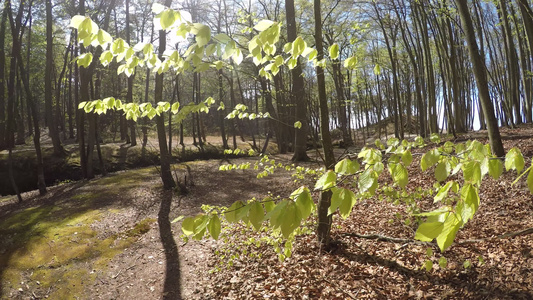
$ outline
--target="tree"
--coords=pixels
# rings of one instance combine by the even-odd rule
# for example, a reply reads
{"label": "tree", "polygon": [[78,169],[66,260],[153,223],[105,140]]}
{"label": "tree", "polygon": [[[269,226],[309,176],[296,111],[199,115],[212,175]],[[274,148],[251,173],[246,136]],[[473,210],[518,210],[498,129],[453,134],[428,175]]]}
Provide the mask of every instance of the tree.
{"label": "tree", "polygon": [[[305,161],[309,159],[306,152],[307,148],[308,121],[307,118],[307,107],[305,99],[304,80],[302,76],[302,71],[301,66],[297,58],[296,66],[291,71],[292,82],[291,97],[293,99],[292,103],[296,104],[296,120],[301,126],[295,133],[294,153],[292,159],[294,161]],[[294,42],[297,37],[294,2],[293,0],[286,0],[285,2],[287,25],[287,34],[288,42]]]}
{"label": "tree", "polygon": [[469,53],[472,63],[474,75],[476,79],[476,83],[483,112],[486,122],[491,149],[494,154],[499,157],[503,157],[505,154],[498,127],[498,122],[494,114],[494,108],[490,96],[487,79],[486,69],[484,61],[479,52],[474,29],[468,6],[466,0],[455,0],[461,20],[468,48]]}
{"label": "tree", "polygon": [[[64,154],[64,150],[60,140],[58,128],[53,111],[53,100],[54,96],[52,84],[53,82],[52,77],[54,65],[53,64],[53,30],[52,7],[51,0],[46,0],[46,41],[47,39],[46,54],[45,82],[45,108],[46,122],[49,129],[49,134],[51,138],[55,155],[60,155]],[[61,100],[57,99],[55,100],[58,102]]]}

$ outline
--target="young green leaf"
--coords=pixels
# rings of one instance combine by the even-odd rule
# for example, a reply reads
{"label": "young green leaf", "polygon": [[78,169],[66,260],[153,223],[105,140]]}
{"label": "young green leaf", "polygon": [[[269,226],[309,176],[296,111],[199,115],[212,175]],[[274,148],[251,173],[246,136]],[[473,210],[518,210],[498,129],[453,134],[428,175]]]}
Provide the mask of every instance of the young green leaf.
{"label": "young green leaf", "polygon": [[307,218],[315,209],[315,205],[311,197],[311,193],[307,187],[301,187],[295,191],[291,194],[291,198],[293,198],[295,202],[297,208],[302,219],[307,219]]}
{"label": "young green leaf", "polygon": [[302,125],[303,124],[299,121],[296,121],[294,124],[294,128],[299,129],[301,129]]}
{"label": "young green leaf", "polygon": [[430,167],[438,163],[440,157],[440,153],[438,149],[433,149],[424,154],[421,159],[421,167],[422,171],[426,170]]}
{"label": "young green leaf", "polygon": [[442,162],[438,163],[436,168],[435,169],[435,178],[440,182],[444,181],[448,178],[449,174],[449,171],[445,162],[441,161]]}
{"label": "young green leaf", "polygon": [[503,172],[503,164],[501,160],[499,159],[489,159],[488,166],[489,173],[494,179],[498,179],[501,175]]}
{"label": "young green leaf", "polygon": [[275,22],[268,20],[262,20],[256,24],[253,28],[258,31],[260,32],[264,31],[272,26]]}
{"label": "young green leaf", "polygon": [[214,214],[209,220],[207,227],[209,233],[213,239],[217,240],[220,234],[221,230],[221,223],[219,218],[217,214]]}
{"label": "young green leaf", "polygon": [[335,43],[329,47],[329,55],[332,60],[338,59],[339,55],[339,45],[336,43]]}
{"label": "young green leaf", "polygon": [[339,196],[341,200],[341,202],[339,208],[339,212],[342,218],[345,219],[350,215],[351,211],[357,200],[355,194],[350,190],[345,188],[341,188],[340,190],[339,188]]}
{"label": "young green leaf", "polygon": [[194,232],[194,226],[195,218],[193,217],[188,217],[184,219],[182,223],[182,232],[186,235],[188,236],[193,234]]}
{"label": "young green leaf", "polygon": [[342,175],[353,175],[358,171],[359,171],[360,166],[357,160],[351,160],[347,158],[345,158],[337,163],[335,166],[335,172]]}
{"label": "young green leaf", "polygon": [[480,185],[481,181],[481,167],[479,162],[477,161],[469,161],[464,164],[463,165],[463,174],[465,182],[469,182]]}
{"label": "young green leaf", "polygon": [[256,230],[260,230],[265,215],[264,212],[263,207],[260,202],[254,202],[250,204],[250,206],[248,218],[250,222]]}
{"label": "young green leaf", "polygon": [[408,183],[408,174],[406,168],[401,164],[391,164],[393,165],[389,165],[392,177],[394,182],[398,184],[401,188],[404,188]]}
{"label": "young green leaf", "polygon": [[378,76],[381,75],[381,68],[379,64],[376,64],[373,70],[375,76],[376,75]]}
{"label": "young green leaf", "polygon": [[325,190],[329,189],[335,185],[336,183],[336,176],[335,172],[329,170],[319,178],[315,185],[315,190]]}
{"label": "young green leaf", "polygon": [[422,241],[429,242],[436,238],[442,231],[445,225],[441,222],[431,222],[429,223],[422,223],[418,228],[415,235],[415,239]]}
{"label": "young green leaf", "polygon": [[527,183],[530,193],[532,193],[533,195],[533,168],[530,168],[529,173],[527,179]]}
{"label": "young green leaf", "polygon": [[460,228],[463,223],[458,215],[454,213],[450,213],[446,219],[442,231],[436,239],[437,240],[437,244],[443,253],[453,242],[455,238],[457,232]]}
{"label": "young green leaf", "polygon": [[224,214],[225,217],[228,222],[233,223],[237,222],[238,221],[237,216],[237,211],[241,209],[244,205],[242,202],[243,201],[236,201],[230,206]]}
{"label": "young green leaf", "polygon": [[283,212],[283,217],[282,221],[280,225],[281,231],[284,237],[288,238],[300,224],[302,219],[296,206],[295,202],[289,202],[286,206]]}
{"label": "young green leaf", "polygon": [[505,158],[505,168],[508,170],[516,170],[518,174],[522,171],[525,165],[525,162],[521,152],[517,147],[510,149]]}

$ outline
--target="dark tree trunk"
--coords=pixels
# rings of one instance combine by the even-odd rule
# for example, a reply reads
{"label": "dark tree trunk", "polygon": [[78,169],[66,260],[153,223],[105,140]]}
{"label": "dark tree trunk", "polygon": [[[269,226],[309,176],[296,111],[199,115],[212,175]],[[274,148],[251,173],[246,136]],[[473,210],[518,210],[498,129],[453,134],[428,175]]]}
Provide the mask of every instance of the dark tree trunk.
{"label": "dark tree trunk", "polygon": [[[165,189],[170,189],[175,188],[176,184],[172,176],[170,167],[171,157],[167,146],[165,129],[164,114],[155,117],[160,153],[161,178]],[[155,73],[155,81],[154,102],[157,103],[163,100],[163,73]],[[160,59],[163,59],[163,54],[166,48],[166,32],[163,30],[159,30],[159,55]],[[171,4],[171,0],[166,0],[165,4],[168,8]]]}
{"label": "dark tree trunk", "polygon": [[[324,69],[318,66],[316,67],[317,76],[317,81],[319,97],[320,113],[320,124],[322,136],[322,141],[325,160],[324,163],[327,170],[334,168],[335,161],[329,128],[329,112],[327,104],[327,99],[325,82]],[[328,212],[331,202],[332,192],[331,190],[321,191],[318,208],[318,219],[317,236],[319,243],[324,246],[328,246],[330,238],[330,232],[332,221],[331,215],[328,216]],[[323,59],[324,55],[323,50],[323,43],[321,17],[321,0],[314,0],[315,37],[317,53],[317,58],[319,61]]]}
{"label": "dark tree trunk", "polygon": [[473,68],[474,76],[475,76],[480,100],[483,112],[487,125],[490,146],[494,154],[499,157],[503,157],[505,154],[498,126],[498,122],[494,114],[494,108],[490,96],[487,79],[486,69],[484,61],[479,52],[474,29],[467,2],[467,0],[455,0],[463,27]]}
{"label": "dark tree trunk", "polygon": [[46,0],[46,54],[45,77],[45,111],[46,123],[49,129],[49,134],[52,141],[55,156],[56,155],[63,155],[65,152],[60,140],[58,128],[54,117],[53,106],[53,98],[54,98],[52,82],[52,76],[54,67],[53,64],[53,28],[52,5],[51,0]]}
{"label": "dark tree trunk", "polygon": [[[308,131],[307,108],[305,97],[305,90],[304,81],[302,75],[302,71],[301,64],[298,62],[295,68],[291,70],[292,83],[291,96],[292,101],[290,101],[296,105],[296,121],[301,122],[301,128],[295,131],[295,136],[294,153],[292,159],[294,161],[305,161],[309,160],[307,153],[307,135]],[[295,14],[294,0],[285,0],[287,28],[287,34],[288,42],[293,42],[297,37]]]}

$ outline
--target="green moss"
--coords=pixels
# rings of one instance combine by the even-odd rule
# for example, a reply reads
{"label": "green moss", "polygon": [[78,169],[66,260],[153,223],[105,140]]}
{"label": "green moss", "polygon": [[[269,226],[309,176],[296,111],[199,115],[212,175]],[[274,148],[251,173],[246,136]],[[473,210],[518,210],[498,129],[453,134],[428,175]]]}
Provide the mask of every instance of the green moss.
{"label": "green moss", "polygon": [[75,295],[82,295],[85,288],[93,282],[95,275],[86,271],[94,269],[100,270],[106,268],[110,260],[132,245],[140,236],[148,231],[155,219],[144,219],[130,229],[102,240],[98,237],[98,233],[91,228],[91,224],[101,218],[101,211],[88,209],[76,211],[79,207],[66,205],[61,207],[55,206],[46,206],[25,209],[8,217],[0,222],[0,248],[4,250],[0,254],[0,266],[2,281],[0,294],[8,294],[6,289],[26,288],[20,284],[28,275],[32,280],[28,284],[39,281],[39,285],[29,288],[50,290],[50,299],[70,299]]}

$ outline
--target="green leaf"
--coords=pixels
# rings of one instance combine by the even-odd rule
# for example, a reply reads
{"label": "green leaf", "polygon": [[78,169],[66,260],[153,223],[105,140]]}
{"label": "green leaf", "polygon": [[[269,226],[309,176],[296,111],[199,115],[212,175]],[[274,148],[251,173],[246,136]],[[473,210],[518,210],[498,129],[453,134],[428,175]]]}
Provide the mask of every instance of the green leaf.
{"label": "green leaf", "polygon": [[444,252],[453,242],[455,238],[457,232],[463,223],[462,223],[460,218],[454,213],[450,213],[446,219],[442,231],[436,239],[441,252]]}
{"label": "green leaf", "polygon": [[498,179],[501,175],[503,172],[503,164],[501,160],[499,159],[489,159],[488,165],[489,175],[495,179]]}
{"label": "green leaf", "polygon": [[335,43],[329,47],[329,55],[332,60],[338,59],[339,55],[339,45],[336,43]]}
{"label": "green leaf", "polygon": [[426,260],[424,264],[424,267],[427,272],[431,271],[433,267],[433,262],[430,260]]}
{"label": "green leaf", "polygon": [[91,64],[93,56],[91,53],[86,53],[79,56],[78,55],[77,62],[78,66],[86,68]]}
{"label": "green leaf", "polygon": [[221,231],[221,223],[219,218],[217,214],[216,214],[211,217],[207,226],[208,231],[212,238],[216,240],[219,236]]}
{"label": "green leaf", "polygon": [[375,76],[376,75],[378,76],[381,75],[381,68],[379,64],[376,64],[373,70]]}
{"label": "green leaf", "polygon": [[196,34],[195,39],[199,47],[203,47],[203,46],[207,45],[211,38],[211,32],[209,27],[203,24],[199,23],[195,23],[194,22],[192,30],[191,28],[191,33]]}
{"label": "green leaf", "polygon": [[87,102],[85,101],[80,103],[79,102],[78,109],[82,109],[86,106]]}
{"label": "green leaf", "polygon": [[422,241],[429,242],[436,238],[442,231],[445,225],[441,222],[430,222],[428,223],[422,223],[418,228],[415,235],[415,239]]}
{"label": "green leaf", "polygon": [[285,208],[283,212],[283,219],[280,226],[282,234],[285,238],[289,238],[289,237],[300,224],[302,219],[296,206],[295,202],[289,202]]}
{"label": "green leaf", "polygon": [[421,163],[421,167],[422,171],[426,170],[430,167],[438,163],[440,157],[440,153],[438,149],[434,149],[429,151],[422,156]]}
{"label": "green leaf", "polygon": [[358,185],[359,189],[361,193],[363,193],[370,190],[374,185],[376,181],[376,179],[373,175],[371,169],[367,169],[359,176]]}
{"label": "green leaf", "polygon": [[437,194],[434,198],[434,203],[437,202],[441,201],[447,196],[450,189],[455,183],[454,181],[450,181],[445,184],[447,185],[442,186],[439,190]]}
{"label": "green leaf", "polygon": [[182,223],[182,230],[184,234],[188,236],[193,234],[194,232],[194,228],[195,218],[193,217],[188,217],[184,219]]}
{"label": "green leaf", "polygon": [[357,160],[353,160],[353,161],[347,158],[345,158],[337,163],[335,166],[335,172],[342,175],[353,175],[358,171],[359,171],[360,166]]}
{"label": "green leaf", "polygon": [[295,203],[300,215],[302,219],[307,219],[311,213],[311,212],[315,210],[315,205],[311,197],[311,193],[307,187],[301,187],[295,191],[291,194],[291,198],[295,198]]}
{"label": "green leaf", "polygon": [[527,183],[530,193],[532,193],[533,195],[533,168],[530,168],[530,169],[527,179]]}
{"label": "green leaf", "polygon": [[86,18],[85,16],[77,15],[75,15],[71,20],[69,26],[70,27],[74,27],[72,28],[78,29],[80,25]]}
{"label": "green leaf", "polygon": [[409,166],[413,160],[413,158],[410,150],[406,150],[402,153],[401,158],[405,166]]}
{"label": "green leaf", "polygon": [[350,215],[351,211],[357,200],[355,194],[350,190],[345,188],[341,188],[340,190],[339,188],[339,196],[341,200],[340,206],[339,207],[339,211],[342,218],[345,219]]}
{"label": "green leaf", "polygon": [[447,266],[447,259],[443,256],[439,258],[439,266],[443,269],[445,269]]}
{"label": "green leaf", "polygon": [[481,182],[481,167],[479,162],[475,161],[469,161],[465,163],[464,163],[462,168],[465,182],[470,182],[476,184],[480,184]]}
{"label": "green leaf", "polygon": [[516,170],[517,174],[521,172],[525,166],[525,162],[521,152],[517,147],[510,149],[506,156],[505,161],[505,168],[508,170]]}
{"label": "green leaf", "polygon": [[294,128],[299,129],[301,129],[302,125],[303,124],[299,121],[296,121],[294,124]]}
{"label": "green leaf", "polygon": [[162,13],[159,14],[160,20],[160,22],[162,29],[166,29],[173,25],[176,20],[175,15],[173,10],[169,9],[165,9]]}
{"label": "green leaf", "polygon": [[477,187],[471,184],[466,184],[461,190],[461,196],[462,202],[458,202],[456,209],[457,213],[461,216],[462,221],[465,223],[469,220],[473,218],[474,215],[477,211],[480,204],[480,200]]}
{"label": "green leaf", "polygon": [[275,22],[268,20],[262,20],[256,24],[253,28],[258,31],[260,32],[264,31],[272,26]]}
{"label": "green leaf", "polygon": [[303,53],[307,46],[305,41],[300,37],[297,37],[294,41],[292,45],[292,54],[293,58],[295,58]]}
{"label": "green leaf", "polygon": [[448,178],[449,174],[449,172],[445,162],[440,162],[435,169],[435,178],[440,182],[444,181]]}
{"label": "green leaf", "polygon": [[180,104],[181,103],[177,102],[173,104],[172,103],[171,112],[174,114],[178,113],[180,105]]}
{"label": "green leaf", "polygon": [[329,189],[335,185],[336,183],[336,176],[335,172],[329,170],[319,178],[315,185],[315,190],[325,190]]}
{"label": "green leaf", "polygon": [[237,216],[237,211],[241,209],[244,205],[242,202],[243,201],[236,201],[230,206],[224,214],[225,217],[228,222],[233,223],[237,222],[238,221]]}
{"label": "green leaf", "polygon": [[436,144],[440,143],[440,138],[438,134],[436,133],[432,133],[430,136],[430,141]]}
{"label": "green leaf", "polygon": [[391,174],[395,183],[396,183],[402,188],[404,188],[408,183],[408,173],[405,167],[401,164],[394,164],[392,168],[391,169],[392,173]]}
{"label": "green leaf", "polygon": [[330,206],[328,209],[328,216],[336,212],[337,208],[339,207],[342,202],[342,198],[340,196],[340,188],[334,187],[330,190],[332,191],[332,195],[331,199]]}
{"label": "green leaf", "polygon": [[251,204],[250,203],[250,208],[248,218],[250,222],[256,230],[260,229],[265,216],[264,212],[263,207],[260,202],[255,202]]}
{"label": "green leaf", "polygon": [[179,216],[170,222],[172,223],[176,223],[180,221],[185,218],[182,214],[181,216]]}
{"label": "green leaf", "polygon": [[112,38],[110,34],[105,31],[101,29],[100,28],[97,34],[97,38],[100,45],[103,46],[107,44],[112,42]]}

